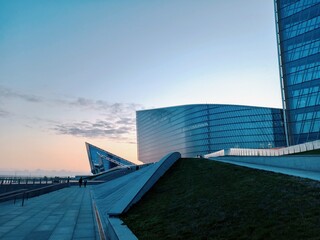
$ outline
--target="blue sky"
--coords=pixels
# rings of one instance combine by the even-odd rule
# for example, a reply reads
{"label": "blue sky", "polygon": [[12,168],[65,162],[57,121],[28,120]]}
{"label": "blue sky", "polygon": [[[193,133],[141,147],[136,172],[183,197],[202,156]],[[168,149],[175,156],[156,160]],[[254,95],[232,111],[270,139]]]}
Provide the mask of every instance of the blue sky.
{"label": "blue sky", "polygon": [[158,107],[197,103],[222,103],[274,107],[281,107],[281,101],[273,6],[273,1],[251,0],[207,0],[191,1],[187,0],[149,1],[64,0],[10,1],[0,0],[0,142],[1,146],[0,169],[42,169],[88,171],[89,167],[83,141],[88,141],[128,159],[137,160],[135,132],[135,110]]}

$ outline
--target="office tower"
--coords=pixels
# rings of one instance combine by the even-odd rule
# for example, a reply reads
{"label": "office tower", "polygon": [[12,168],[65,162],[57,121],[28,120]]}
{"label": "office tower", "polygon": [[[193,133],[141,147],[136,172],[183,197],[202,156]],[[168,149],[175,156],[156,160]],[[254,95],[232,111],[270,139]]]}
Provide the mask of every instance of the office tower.
{"label": "office tower", "polygon": [[274,0],[276,24],[279,61],[279,63],[284,116],[286,135],[288,145],[292,145],[320,139],[320,41],[320,0]]}

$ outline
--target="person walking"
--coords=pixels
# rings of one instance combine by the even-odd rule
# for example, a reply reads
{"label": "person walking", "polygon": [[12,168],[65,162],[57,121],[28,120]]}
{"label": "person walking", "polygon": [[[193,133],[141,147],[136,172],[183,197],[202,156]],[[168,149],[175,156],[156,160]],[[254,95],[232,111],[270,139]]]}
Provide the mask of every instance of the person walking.
{"label": "person walking", "polygon": [[84,182],[84,186],[85,188],[87,184],[87,180],[85,178]]}
{"label": "person walking", "polygon": [[79,182],[79,186],[81,189],[83,179],[81,178],[83,177],[80,177]]}

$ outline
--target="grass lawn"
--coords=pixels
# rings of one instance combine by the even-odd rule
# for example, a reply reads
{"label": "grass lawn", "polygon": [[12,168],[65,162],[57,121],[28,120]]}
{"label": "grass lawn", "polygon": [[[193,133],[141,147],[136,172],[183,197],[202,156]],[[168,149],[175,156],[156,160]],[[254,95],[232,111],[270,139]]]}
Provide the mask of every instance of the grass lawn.
{"label": "grass lawn", "polygon": [[122,216],[123,220],[139,239],[256,239],[320,239],[320,182],[257,170],[201,159],[180,159],[137,204],[130,209],[128,213]]}
{"label": "grass lawn", "polygon": [[320,149],[315,149],[317,150],[313,150],[299,153],[291,154],[294,155],[319,155],[320,158]]}

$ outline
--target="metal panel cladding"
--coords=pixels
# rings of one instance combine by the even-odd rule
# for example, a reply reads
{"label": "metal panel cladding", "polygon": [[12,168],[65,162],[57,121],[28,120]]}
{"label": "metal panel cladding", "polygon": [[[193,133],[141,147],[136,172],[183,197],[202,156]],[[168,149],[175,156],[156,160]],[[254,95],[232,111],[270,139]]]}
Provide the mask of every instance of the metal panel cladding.
{"label": "metal panel cladding", "polygon": [[223,149],[231,148],[235,147],[240,148],[272,148],[285,146],[285,137],[283,123],[283,114],[281,109],[230,105],[202,104],[189,105],[146,110],[137,111],[137,129],[138,157],[140,161],[148,163],[157,161],[163,156],[169,152],[176,151],[180,152],[183,157],[194,157],[206,154]]}
{"label": "metal panel cladding", "polygon": [[275,0],[275,12],[280,72],[282,94],[288,145],[292,145],[320,139],[320,42],[320,0]]}

